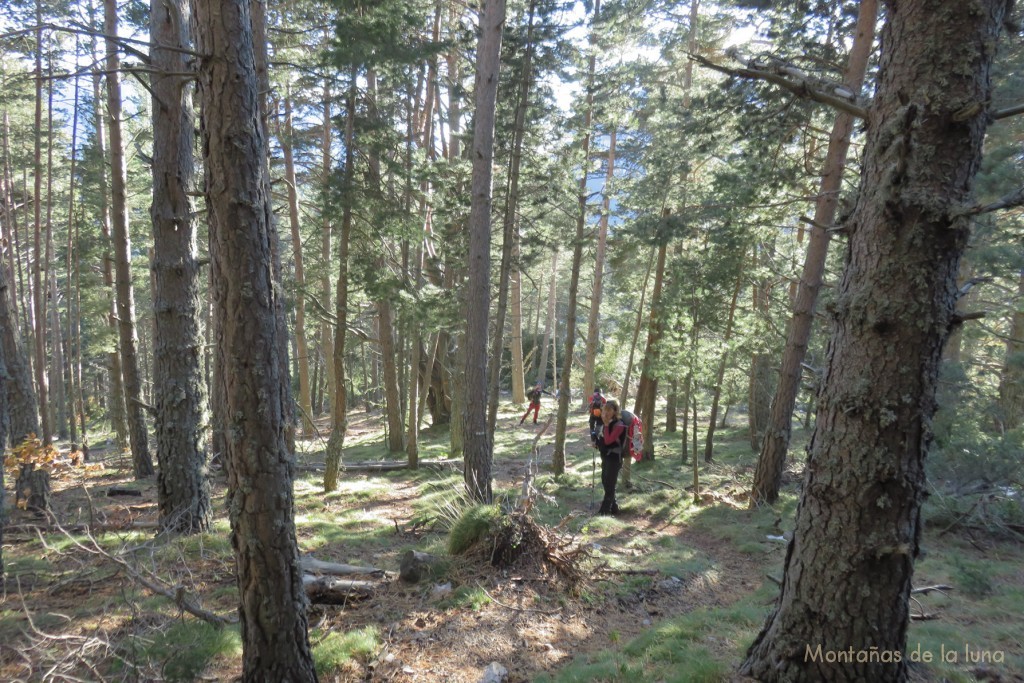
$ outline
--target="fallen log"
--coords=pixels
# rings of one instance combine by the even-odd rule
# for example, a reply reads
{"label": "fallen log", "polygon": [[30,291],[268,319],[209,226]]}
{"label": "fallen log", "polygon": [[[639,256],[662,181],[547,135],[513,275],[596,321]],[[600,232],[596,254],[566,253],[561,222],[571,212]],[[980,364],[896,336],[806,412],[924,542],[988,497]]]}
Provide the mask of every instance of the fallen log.
{"label": "fallen log", "polygon": [[122,496],[135,496],[139,497],[143,495],[141,490],[117,487],[111,487],[107,492],[107,497]]}
{"label": "fallen log", "polygon": [[310,556],[304,556],[300,558],[300,563],[303,571],[309,574],[318,575],[344,576],[353,575],[362,575],[383,576],[386,574],[385,570],[373,567],[364,567],[346,564],[335,563],[319,560]]}
{"label": "fallen log", "polygon": [[[363,462],[343,464],[341,470],[347,472],[371,472],[394,471],[409,469],[408,462]],[[443,469],[462,467],[463,459],[446,459],[431,461],[421,461],[417,464],[420,468]],[[297,468],[301,471],[308,472],[321,472],[325,469],[323,465],[304,465]]]}
{"label": "fallen log", "polygon": [[306,573],[303,577],[303,584],[306,594],[313,604],[324,604],[341,605],[353,600],[363,599],[373,596],[378,584],[368,581],[348,580],[327,576],[313,576]]}

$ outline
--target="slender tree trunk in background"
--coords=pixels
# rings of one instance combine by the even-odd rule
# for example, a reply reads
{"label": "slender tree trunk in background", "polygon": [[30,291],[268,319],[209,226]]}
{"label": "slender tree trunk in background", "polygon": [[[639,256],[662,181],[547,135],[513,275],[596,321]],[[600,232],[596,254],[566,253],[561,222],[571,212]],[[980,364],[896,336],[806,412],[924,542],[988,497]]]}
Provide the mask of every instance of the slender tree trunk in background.
{"label": "slender tree trunk in background", "polygon": [[[829,227],[834,222],[839,193],[854,121],[851,115],[841,112],[836,117],[830,138],[803,271],[795,300],[793,317],[790,321],[776,392],[761,448],[752,491],[751,504],[774,503],[777,499],[792,429],[792,416],[802,376],[802,367],[811,335],[817,298],[822,283],[830,236]],[[851,92],[860,93],[874,37],[877,12],[877,0],[864,0],[860,5],[857,26],[844,81]]]}
{"label": "slender tree trunk in background", "polygon": [[[396,361],[396,347],[394,333],[394,322],[391,304],[387,299],[381,299],[378,303],[378,324],[382,366],[388,434],[388,450],[392,452],[404,452],[402,401]],[[339,394],[343,385],[339,383]]]}
{"label": "slender tree trunk in background", "polygon": [[[532,74],[532,65],[535,0],[531,0],[528,10],[528,23],[524,54],[519,81],[513,127],[513,139],[503,221],[502,252],[498,278],[498,297],[494,320],[494,335],[491,348],[491,363],[489,370],[487,405],[487,429],[492,435],[495,429],[499,395],[502,352],[504,347],[506,315],[513,267],[518,272],[518,264],[513,264],[513,253],[518,225],[519,185],[526,112],[529,106],[530,85]],[[519,359],[518,373],[522,371],[521,320],[520,314],[514,333],[519,340]],[[514,384],[517,371],[513,362],[512,374]],[[521,404],[525,399],[525,389],[520,401],[512,401]],[[522,386],[522,374],[517,382]]]}
{"label": "slender tree trunk in background", "polygon": [[[418,468],[418,437],[420,416],[419,411],[420,407],[419,402],[420,368],[422,351],[421,336],[419,327],[412,329],[411,341],[410,366],[407,385],[408,393],[407,399],[408,419],[406,427],[406,450],[408,466],[412,469]],[[422,287],[422,240],[415,250],[410,278],[418,289]]]}
{"label": "slender tree trunk in background", "polygon": [[[633,412],[641,418],[645,428],[643,452],[643,459],[654,459],[654,438],[655,410],[658,380],[656,375],[660,351],[660,340],[662,335],[661,300],[667,253],[667,242],[663,242],[658,248],[654,282],[651,300],[650,317],[648,328],[648,335],[636,400]],[[662,214],[668,216],[668,209]]]}
{"label": "slender tree trunk in background", "polygon": [[284,100],[284,132],[280,140],[285,167],[285,183],[287,187],[290,232],[292,243],[292,258],[296,288],[294,295],[295,299],[295,312],[294,335],[298,368],[299,388],[298,402],[300,409],[303,433],[310,437],[314,432],[310,382],[309,353],[305,327],[305,283],[299,213],[297,185],[293,149],[292,105],[290,88],[287,88]]}
{"label": "slender tree trunk in background", "polygon": [[120,59],[115,38],[118,34],[117,0],[104,0],[104,31],[107,36],[106,47],[107,120],[110,139],[111,177],[111,230],[115,260],[117,312],[126,412],[135,478],[150,477],[154,472],[148,444],[148,436],[141,399],[141,377],[139,372],[137,349],[138,341],[135,322],[134,299],[131,271],[131,254],[128,224],[126,178],[127,171],[121,127]]}
{"label": "slender tree trunk in background", "polygon": [[[0,266],[0,355],[5,361],[6,370],[0,374],[0,381],[3,385],[0,397],[4,410],[0,418],[6,417],[10,420],[6,424],[12,445],[18,445],[31,433],[38,434],[37,405],[29,369],[18,332],[18,327],[11,301],[11,296],[5,267]],[[5,444],[0,440],[0,448]]]}
{"label": "slender tree trunk in background", "polygon": [[[109,412],[118,452],[123,453],[129,446],[120,346],[117,321],[117,308],[113,269],[114,258],[110,250],[112,245],[110,207],[110,188],[105,140],[106,128],[101,102],[101,70],[93,71],[93,92],[95,107],[94,134],[98,155],[104,160],[99,169],[100,224],[104,239],[103,280],[109,298],[108,325],[115,348],[108,354],[109,386]],[[91,52],[97,60],[102,59],[94,37]],[[94,14],[90,3],[90,18]]]}
{"label": "slender tree trunk in background", "polygon": [[678,388],[678,380],[672,379],[670,383],[666,404],[666,424],[665,433],[676,433],[678,429],[677,420]]}
{"label": "slender tree trunk in background", "polygon": [[687,464],[689,456],[688,440],[689,422],[689,410],[690,396],[693,374],[691,370],[687,375],[684,385],[681,403],[683,409],[682,414],[681,445],[681,464]]}
{"label": "slender tree trunk in background", "polygon": [[999,37],[1012,4],[1006,0],[981,0],[977,2],[905,0],[890,14],[882,34],[877,93],[867,112],[867,129],[857,206],[843,227],[849,237],[845,269],[839,285],[817,414],[793,536],[788,546],[781,592],[774,610],[748,652],[740,673],[765,681],[905,681],[909,675],[909,663],[859,658],[839,666],[807,655],[809,645],[823,650],[899,652],[906,648],[914,563],[920,552],[922,504],[928,492],[924,462],[930,446],[939,363],[956,304],[958,266],[968,242],[970,221],[961,208],[972,206],[971,185],[980,165],[986,129],[991,119],[985,106],[964,108],[964,103],[988,103],[992,97],[991,70]]}
{"label": "slender tree trunk in background", "polygon": [[556,290],[557,282],[558,250],[556,249],[552,252],[550,284],[549,288],[543,340],[537,374],[535,380],[535,384],[547,385],[546,381],[549,349],[553,333],[556,313]]}
{"label": "slender tree trunk in background", "polygon": [[[588,191],[587,186],[591,139],[592,119],[594,107],[594,94],[597,44],[594,26],[600,14],[600,0],[596,0],[594,7],[591,28],[583,123],[582,160],[578,190],[578,202],[568,298],[564,352],[564,366],[559,381],[559,392],[553,460],[553,470],[555,474],[563,474],[565,470],[566,454],[565,443],[571,392],[571,374],[576,337],[576,321],[583,241],[586,224]],[[557,349],[553,352],[557,363]]]}
{"label": "slender tree trunk in background", "polygon": [[[350,243],[354,197],[355,126],[358,70],[352,68],[346,102],[346,112],[344,140],[345,153],[343,175],[342,221],[338,247],[339,274],[336,286],[335,307],[336,324],[333,343],[329,345],[332,350],[332,361],[330,366],[333,371],[331,399],[332,430],[326,447],[324,487],[326,493],[337,489],[339,469],[343,459],[344,440],[347,430],[348,399],[347,395],[345,358],[348,318],[348,255]],[[325,125],[330,126],[325,111]]]}
{"label": "slender tree trunk in background", "polygon": [[999,387],[1000,422],[1003,429],[1012,430],[1020,426],[1024,420],[1024,270],[1020,271],[1016,307],[1012,315],[1009,337],[1006,341],[1006,349]]}
{"label": "slender tree trunk in background", "polygon": [[[323,126],[321,142],[321,201],[322,207],[321,246],[322,271],[320,296],[321,303],[326,310],[330,310],[332,300],[331,277],[332,225],[328,209],[332,168],[332,108],[330,79],[325,79],[323,87]],[[324,362],[324,372],[327,382],[326,386],[327,408],[332,413],[332,434],[333,432],[333,407],[338,386],[335,371],[334,348],[334,332],[329,321],[325,319],[321,322],[319,343]]]}
{"label": "slender tree trunk in background", "polygon": [[[45,293],[43,287],[42,270],[44,263],[42,247],[42,237],[43,229],[41,213],[43,168],[42,163],[42,83],[43,79],[42,66],[42,28],[36,28],[35,95],[34,158],[34,184],[33,203],[34,223],[33,278],[32,282],[34,321],[35,363],[36,394],[38,399],[41,431],[38,435],[43,445],[48,445],[51,441],[50,408],[48,394],[48,381],[46,369],[46,340]],[[41,0],[36,0],[37,27],[42,25]]]}
{"label": "slender tree trunk in background", "polygon": [[[969,259],[965,257],[961,262],[960,271],[958,275],[958,284],[960,290],[957,302],[957,313],[977,310],[975,304],[978,289],[972,281],[975,269]],[[960,363],[963,346],[963,325],[954,325],[943,351],[943,362]]]}
{"label": "slender tree trunk in background", "polygon": [[743,276],[738,276],[732,297],[723,342],[724,351],[718,369],[715,384],[713,388],[711,409],[705,443],[704,458],[705,462],[709,463],[713,462],[713,439],[717,424],[717,416],[724,378],[729,356],[729,344],[731,340],[737,302]]}
{"label": "slender tree trunk in background", "polygon": [[[10,421],[8,407],[8,399],[9,391],[7,385],[11,379],[5,362],[6,348],[0,344],[0,449],[6,449],[8,441]],[[9,315],[10,311],[7,300],[10,294],[7,290],[7,278],[6,273],[0,273],[0,295],[4,300],[0,305],[0,310]],[[0,466],[0,510],[6,511],[5,496],[4,467]],[[2,549],[3,545],[3,524],[0,524],[0,580],[4,575],[4,569]],[[4,270],[6,266],[0,265],[0,271]],[[6,336],[6,328],[0,332]],[[5,319],[1,321],[8,324],[9,320]]]}
{"label": "slender tree trunk in background", "polygon": [[188,534],[209,530],[213,518],[208,473],[206,394],[203,373],[203,340],[200,323],[200,273],[198,242],[190,195],[195,192],[193,147],[195,126],[190,85],[177,75],[189,69],[189,57],[179,50],[191,49],[191,3],[186,0],[153,0],[150,10],[151,59],[155,72],[151,79],[153,118],[153,199],[150,209],[154,239],[152,264],[154,320],[153,348],[155,425],[158,466],[159,525],[162,530]]}
{"label": "slender tree trunk in background", "polygon": [[513,404],[520,405],[526,403],[525,379],[527,371],[524,365],[523,346],[522,281],[522,272],[520,267],[521,257],[519,229],[514,231],[513,239],[512,268],[510,274],[510,310],[509,314],[510,324],[511,383]]}
{"label": "slender tree trunk in background", "polygon": [[642,319],[647,288],[653,266],[656,260],[656,250],[651,253],[649,258],[641,291],[641,295],[637,311],[637,315],[632,337],[625,376],[620,397],[620,405],[624,407],[628,400],[635,353],[639,335],[642,325]]}
{"label": "slender tree trunk in background", "polygon": [[249,3],[241,0],[197,1],[198,51],[210,57],[201,62],[199,86],[203,115],[202,129],[207,200],[211,230],[210,249],[222,374],[225,387],[229,510],[239,589],[244,681],[317,681],[307,634],[306,600],[299,563],[293,512],[293,455],[288,442],[291,397],[283,354],[283,315],[275,269],[269,184],[266,180],[267,139],[259,104],[256,51]]}
{"label": "slender tree trunk in background", "polygon": [[[465,403],[463,416],[464,446],[464,477],[467,491],[472,499],[490,504],[493,495],[491,477],[493,434],[488,428],[487,413],[487,337],[490,285],[490,258],[493,155],[496,102],[499,74],[502,31],[505,20],[505,0],[484,0],[480,15],[480,36],[477,51],[474,102],[474,132],[472,146],[472,170],[470,212],[468,224],[468,276],[465,292],[466,331],[465,340]],[[492,360],[500,364],[500,357]]]}
{"label": "slender tree trunk in background", "polygon": [[589,407],[589,395],[596,385],[595,370],[599,331],[599,315],[603,294],[603,276],[605,261],[611,195],[610,191],[614,178],[615,152],[617,131],[613,127],[609,134],[609,144],[606,176],[603,191],[602,209],[600,217],[595,260],[593,285],[584,360],[583,393],[584,408]]}
{"label": "slender tree trunk in background", "polygon": [[48,58],[47,77],[47,124],[46,215],[45,256],[46,272],[44,285],[45,297],[51,303],[43,305],[50,331],[46,335],[50,345],[49,385],[51,389],[50,406],[51,424],[59,439],[64,440],[68,438],[66,391],[64,380],[64,355],[62,329],[60,322],[53,239],[53,152],[55,145],[53,114],[53,66],[52,56]]}
{"label": "slender tree trunk in background", "polygon": [[[71,442],[76,444],[80,443],[76,417],[77,407],[77,380],[75,360],[75,337],[76,321],[74,307],[75,298],[74,294],[73,263],[75,263],[74,255],[78,225],[75,214],[76,167],[77,163],[77,134],[79,110],[80,81],[76,74],[75,79],[71,133],[71,152],[70,156],[67,242],[65,267],[65,296],[67,315],[67,370],[69,397],[68,424]],[[58,329],[61,329],[58,315]],[[76,42],[76,58],[78,51]]]}

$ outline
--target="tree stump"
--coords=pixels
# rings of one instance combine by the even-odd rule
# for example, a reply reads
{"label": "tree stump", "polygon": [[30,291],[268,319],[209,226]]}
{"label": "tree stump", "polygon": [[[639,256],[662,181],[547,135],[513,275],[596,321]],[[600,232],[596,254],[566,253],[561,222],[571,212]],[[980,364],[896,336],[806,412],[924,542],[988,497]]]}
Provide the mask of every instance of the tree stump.
{"label": "tree stump", "polygon": [[[50,477],[49,472],[35,468],[35,463],[23,463],[15,483],[16,495],[16,505],[39,514],[50,512]],[[21,501],[25,501],[24,506]]]}
{"label": "tree stump", "polygon": [[434,574],[436,570],[441,564],[442,560],[434,555],[413,550],[408,550],[402,557],[400,565],[400,579],[408,583],[416,583]]}

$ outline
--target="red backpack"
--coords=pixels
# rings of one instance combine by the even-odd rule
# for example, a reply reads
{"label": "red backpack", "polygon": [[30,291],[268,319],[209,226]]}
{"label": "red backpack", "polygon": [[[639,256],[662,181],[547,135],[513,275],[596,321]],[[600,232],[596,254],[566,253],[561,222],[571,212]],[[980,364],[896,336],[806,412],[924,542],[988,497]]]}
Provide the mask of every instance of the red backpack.
{"label": "red backpack", "polygon": [[642,422],[639,417],[627,410],[622,410],[620,414],[621,419],[627,427],[627,445],[628,451],[635,461],[639,461],[642,459],[643,441],[643,437]]}

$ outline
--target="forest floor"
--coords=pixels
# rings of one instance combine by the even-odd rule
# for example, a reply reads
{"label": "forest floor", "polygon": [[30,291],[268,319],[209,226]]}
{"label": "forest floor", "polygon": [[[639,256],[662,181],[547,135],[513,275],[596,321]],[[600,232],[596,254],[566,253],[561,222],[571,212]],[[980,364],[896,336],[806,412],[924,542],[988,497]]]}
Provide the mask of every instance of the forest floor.
{"label": "forest floor", "polygon": [[[779,505],[748,511],[744,502],[755,460],[742,423],[717,431],[714,464],[700,463],[701,503],[694,504],[692,465],[681,466],[678,437],[659,437],[655,460],[633,466],[631,489],[619,492],[623,513],[615,518],[594,516],[593,457],[582,416],[567,439],[566,474],[551,475],[552,434],[541,437],[536,520],[589,547],[595,556],[588,580],[573,593],[552,575],[527,567],[500,570],[462,558],[451,559],[438,579],[408,586],[397,579],[400,556],[409,548],[446,556],[445,510],[458,505],[461,471],[433,467],[377,473],[346,472],[336,493],[322,493],[323,437],[300,441],[295,487],[297,535],[301,552],[322,560],[374,566],[388,571],[369,597],[338,606],[314,605],[308,614],[314,655],[322,681],[480,681],[488,665],[496,662],[508,670],[508,681],[739,681],[735,669],[775,599],[786,546],[780,535],[792,526],[803,458],[794,456]],[[207,611],[232,615],[237,601],[222,478],[215,483],[215,524],[211,532],[186,538],[152,538],[157,511],[155,480],[133,481],[120,454],[93,451],[106,469],[64,468],[53,473],[54,517],[67,533],[23,510],[10,509],[3,539],[6,583],[0,606],[0,680],[236,680],[241,672],[238,626],[217,628],[186,614],[152,587],[193,595]],[[915,596],[911,611],[928,618],[912,623],[907,652],[932,653],[932,663],[913,663],[911,676],[918,681],[1024,681],[1024,548],[1019,542],[952,525],[961,515],[930,503],[934,521],[924,539],[925,556],[916,566],[915,586],[947,585],[953,588]],[[518,426],[513,407],[504,405],[495,437],[494,491],[510,502],[520,491],[537,426]],[[400,460],[384,449],[379,415],[352,414],[345,463]],[[447,430],[423,431],[419,458],[428,461],[447,457]],[[114,486],[137,490],[138,496],[107,496]],[[798,433],[793,453],[800,453],[804,434]]]}

